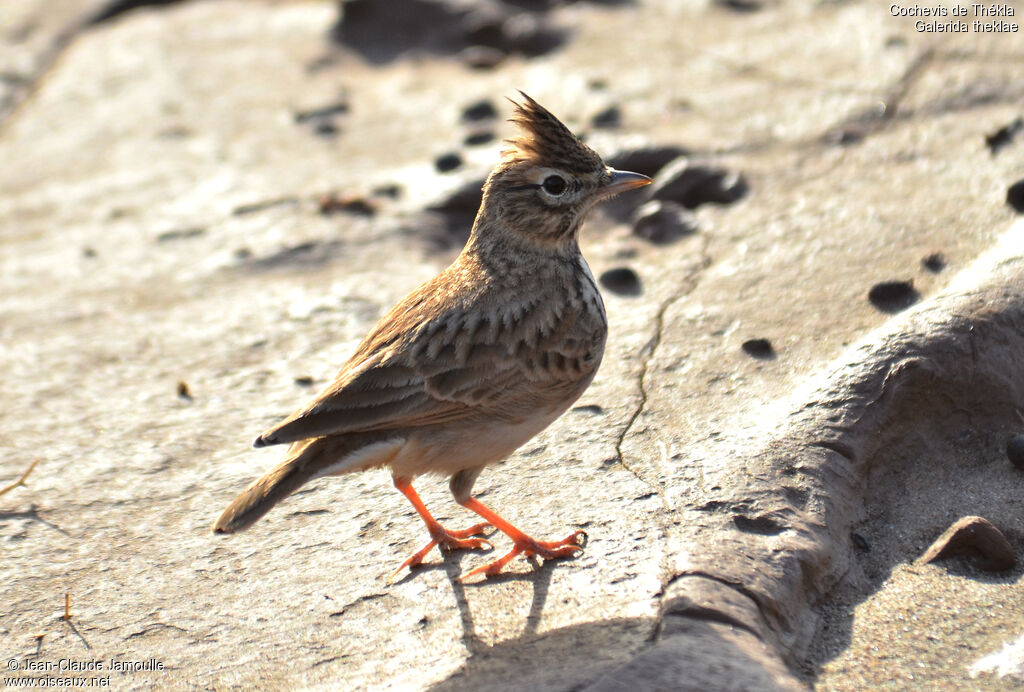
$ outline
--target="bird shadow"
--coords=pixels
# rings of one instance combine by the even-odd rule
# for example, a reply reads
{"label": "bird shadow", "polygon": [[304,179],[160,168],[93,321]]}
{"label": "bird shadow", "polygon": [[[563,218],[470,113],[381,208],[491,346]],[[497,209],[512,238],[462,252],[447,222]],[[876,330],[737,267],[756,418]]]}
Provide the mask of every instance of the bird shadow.
{"label": "bird shadow", "polygon": [[28,510],[18,511],[0,511],[0,521],[11,519],[28,519],[41,524],[66,536],[71,536],[68,532],[39,514],[39,507],[33,503]]}
{"label": "bird shadow", "polygon": [[479,580],[463,583],[460,579],[465,572],[462,566],[462,560],[475,554],[490,554],[492,550],[482,551],[442,551],[442,562],[425,563],[413,568],[402,578],[393,583],[398,584],[414,579],[419,575],[433,571],[443,571],[451,586],[459,612],[463,633],[462,642],[471,655],[482,654],[491,648],[478,637],[467,595],[467,589],[484,588],[510,582],[522,581],[531,582],[533,586],[533,593],[525,627],[519,638],[535,636],[547,599],[554,570],[569,558],[542,561],[533,556],[527,558],[534,569],[529,572],[505,572],[487,576]]}

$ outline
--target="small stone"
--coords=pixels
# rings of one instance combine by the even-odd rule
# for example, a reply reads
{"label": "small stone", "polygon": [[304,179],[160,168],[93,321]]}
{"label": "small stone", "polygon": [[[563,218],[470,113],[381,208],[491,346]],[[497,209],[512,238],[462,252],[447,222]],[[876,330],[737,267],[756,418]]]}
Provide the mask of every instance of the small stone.
{"label": "small stone", "polygon": [[874,307],[882,312],[891,313],[898,312],[917,302],[920,296],[913,286],[912,281],[888,281],[875,284],[869,291],[868,298]]}
{"label": "small stone", "polygon": [[324,215],[329,215],[340,212],[364,216],[373,216],[376,212],[375,206],[363,197],[354,195],[340,196],[334,193],[328,193],[320,196],[318,200],[318,212]]}
{"label": "small stone", "polygon": [[496,108],[490,100],[485,99],[473,103],[463,109],[460,117],[462,121],[467,123],[493,119],[497,117],[498,113]]}
{"label": "small stone", "polygon": [[722,8],[730,10],[734,12],[747,13],[754,12],[762,8],[762,4],[754,0],[715,0],[715,4]]}
{"label": "small stone", "polygon": [[593,116],[591,120],[591,124],[594,128],[603,129],[612,129],[620,127],[622,123],[622,115],[621,111],[617,106],[613,105],[601,111]]}
{"label": "small stone", "polygon": [[765,338],[755,338],[743,342],[742,346],[742,350],[754,358],[765,360],[774,359],[776,355],[771,342]]}
{"label": "small stone", "polygon": [[1024,470],[1024,434],[1016,434],[1008,439],[1006,446],[1006,456],[1016,469]]}
{"label": "small stone", "polygon": [[318,121],[313,127],[314,134],[324,137],[332,137],[337,135],[341,131],[335,123],[328,121]]}
{"label": "small stone", "polygon": [[931,273],[940,273],[947,265],[947,261],[945,256],[939,252],[934,252],[921,260],[922,266]]}
{"label": "small stone", "polygon": [[390,184],[384,184],[373,188],[371,192],[372,195],[378,197],[384,197],[392,199],[396,199],[400,197],[402,193],[402,186],[392,183]]}
{"label": "small stone", "polygon": [[463,163],[460,155],[456,153],[448,153],[438,157],[435,161],[435,166],[439,172],[445,173],[459,168]]}
{"label": "small stone", "polygon": [[156,241],[162,243],[179,240],[193,238],[204,234],[206,229],[200,228],[181,228],[179,229],[174,229],[163,232],[157,235]]}
{"label": "small stone", "polygon": [[675,202],[656,200],[652,200],[639,207],[634,215],[633,234],[645,239],[654,244],[661,245],[672,243],[685,236],[694,234],[699,230],[692,212]]}
{"label": "small stone", "polygon": [[179,381],[176,389],[178,397],[185,400],[191,401],[193,398],[188,385],[185,381]]}
{"label": "small stone", "polygon": [[1018,213],[1024,213],[1024,178],[1008,187],[1006,199],[1008,204]]}
{"label": "small stone", "polygon": [[994,157],[997,154],[1004,148],[1010,145],[1015,137],[1024,130],[1024,118],[1018,117],[1011,123],[999,129],[995,132],[985,137],[986,144]]}
{"label": "small stone", "polygon": [[867,537],[863,534],[859,532],[852,532],[850,535],[852,542],[856,549],[864,552],[868,552],[872,549],[870,543]]}
{"label": "small stone", "polygon": [[695,164],[686,158],[680,158],[667,165],[659,172],[651,186],[650,194],[651,198],[677,202],[689,209],[694,209],[706,203],[731,204],[745,196],[749,188],[743,176],[715,166]]}
{"label": "small stone", "polygon": [[82,253],[83,257],[88,258],[95,258],[98,256],[96,250],[90,246],[86,246],[82,248]]}
{"label": "small stone", "polygon": [[306,387],[312,386],[314,382],[314,378],[312,376],[305,375],[301,376],[296,376],[293,380],[295,384],[299,386]]}
{"label": "small stone", "polygon": [[978,516],[968,516],[960,519],[947,529],[916,562],[926,564],[944,558],[961,556],[973,558],[978,568],[987,571],[1005,571],[1013,568],[1015,564],[1015,556],[1012,548],[1003,534],[990,521]]}
{"label": "small stone", "polygon": [[469,232],[482,201],[482,190],[485,180],[481,178],[468,181],[442,199],[428,206],[427,210],[434,218],[426,218],[427,223],[419,225],[425,239],[437,249],[443,251],[462,246],[468,238]]}
{"label": "small stone", "polygon": [[494,140],[496,136],[493,131],[487,130],[481,130],[469,134],[464,138],[463,143],[468,146],[477,146],[489,143]]}
{"label": "small stone", "polygon": [[349,111],[349,104],[345,99],[337,102],[320,107],[305,111],[298,112],[294,114],[294,121],[298,124],[328,120],[339,116],[345,114]]}
{"label": "small stone", "polygon": [[825,136],[825,140],[829,143],[841,146],[849,146],[861,142],[866,136],[866,132],[863,126],[854,125],[828,131]]}
{"label": "small stone", "polygon": [[475,216],[482,202],[482,189],[486,179],[474,179],[461,186],[442,200],[428,207],[428,210],[451,215],[466,215]]}
{"label": "small stone", "polygon": [[640,295],[642,291],[641,283],[639,278],[635,271],[627,267],[619,267],[608,270],[602,273],[599,280],[602,285],[609,290],[619,295],[636,296]]}
{"label": "small stone", "polygon": [[642,147],[620,151],[611,156],[607,160],[608,165],[615,169],[639,173],[653,177],[667,164],[688,154],[688,150],[673,145]]}

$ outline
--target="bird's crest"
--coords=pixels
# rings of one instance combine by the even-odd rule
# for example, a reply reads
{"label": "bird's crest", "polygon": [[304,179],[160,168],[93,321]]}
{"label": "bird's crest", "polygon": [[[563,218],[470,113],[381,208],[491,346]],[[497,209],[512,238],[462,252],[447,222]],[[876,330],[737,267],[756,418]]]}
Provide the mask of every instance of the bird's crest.
{"label": "bird's crest", "polygon": [[599,155],[587,146],[550,112],[526,94],[520,91],[524,103],[511,102],[515,105],[515,112],[511,120],[522,131],[518,137],[506,141],[508,147],[501,153],[505,162],[527,161],[536,165],[548,166],[576,173],[585,173],[602,169],[604,164]]}

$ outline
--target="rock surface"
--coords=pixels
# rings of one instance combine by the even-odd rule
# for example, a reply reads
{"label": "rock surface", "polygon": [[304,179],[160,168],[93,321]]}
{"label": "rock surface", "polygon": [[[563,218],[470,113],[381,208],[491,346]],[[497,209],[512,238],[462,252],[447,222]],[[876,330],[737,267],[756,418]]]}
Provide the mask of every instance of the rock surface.
{"label": "rock surface", "polygon": [[[876,689],[887,685],[996,690],[1024,677],[1019,655],[1022,567],[996,576],[911,563],[954,519],[981,514],[999,526],[1018,555],[1024,547],[1024,476],[1006,461],[1005,439],[1019,431],[1024,392],[1024,225],[1011,202],[1023,153],[1019,34],[927,34],[876,3],[511,3],[407,2],[421,12],[441,8],[449,28],[422,44],[371,45],[345,21],[346,6],[373,22],[372,4],[274,0],[141,3],[23,1],[0,5],[0,362],[5,376],[0,487],[13,483],[38,459],[32,474],[0,497],[0,582],[5,584],[0,649],[30,676],[29,662],[104,660],[114,688],[472,689],[726,689]],[[647,197],[639,192],[591,218],[582,245],[595,275],[628,268],[638,289],[605,293],[612,335],[599,377],[571,411],[477,483],[484,500],[539,536],[586,529],[588,550],[578,559],[534,566],[522,560],[503,577],[463,586],[455,578],[484,558],[478,554],[431,555],[426,566],[389,587],[383,580],[425,537],[423,525],[383,472],[313,482],[242,535],[212,536],[209,527],[234,494],[279,459],[280,449],[251,450],[251,439],[323,387],[382,311],[445,265],[465,238],[479,184],[502,148],[497,139],[466,146],[468,108],[491,101],[497,138],[509,136],[504,100],[519,88],[540,100],[612,162],[638,160],[663,179],[682,180],[689,164],[663,171],[680,156],[743,186],[743,195],[693,206],[697,231],[661,245],[634,235],[627,221]],[[441,521],[471,522],[435,478],[417,486]],[[916,302],[881,310],[867,298],[873,286],[896,280],[912,285]],[[477,49],[499,51],[486,70],[468,68],[460,56]],[[753,337],[770,343],[775,358],[751,358],[741,346]],[[622,117],[616,128],[593,128],[595,115],[614,107]],[[442,175],[433,161],[456,150],[463,165]],[[153,662],[163,669],[109,670],[109,662]]]}

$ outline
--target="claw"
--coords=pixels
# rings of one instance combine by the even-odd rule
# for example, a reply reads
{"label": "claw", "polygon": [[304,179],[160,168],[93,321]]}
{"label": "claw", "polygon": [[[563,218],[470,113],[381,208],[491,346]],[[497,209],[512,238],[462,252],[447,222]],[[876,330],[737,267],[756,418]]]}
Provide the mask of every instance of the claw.
{"label": "claw", "polygon": [[465,583],[473,577],[482,574],[486,576],[492,576],[500,573],[505,566],[517,555],[522,554],[527,557],[536,556],[545,560],[549,560],[575,556],[577,550],[582,552],[588,535],[583,531],[576,531],[560,541],[538,541],[526,536],[515,541],[513,549],[503,556],[491,562],[476,568],[458,578],[458,583]]}
{"label": "claw", "polygon": [[430,527],[431,540],[402,563],[388,579],[387,584],[393,583],[398,575],[407,567],[411,569],[420,565],[424,557],[437,545],[441,551],[447,552],[464,549],[493,549],[493,545],[488,540],[474,537],[474,536],[485,535],[488,528],[492,528],[488,522],[482,522],[467,529],[456,531],[449,531],[438,525]]}

